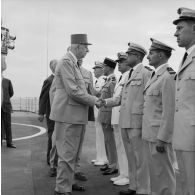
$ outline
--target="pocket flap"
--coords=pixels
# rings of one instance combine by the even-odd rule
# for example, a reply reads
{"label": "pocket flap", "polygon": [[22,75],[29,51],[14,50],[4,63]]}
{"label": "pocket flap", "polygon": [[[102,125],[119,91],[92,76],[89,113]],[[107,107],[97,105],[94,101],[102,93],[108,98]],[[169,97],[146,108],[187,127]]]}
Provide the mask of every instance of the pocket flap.
{"label": "pocket flap", "polygon": [[151,121],[151,126],[160,126],[160,121],[156,120],[152,120],[154,121]]}

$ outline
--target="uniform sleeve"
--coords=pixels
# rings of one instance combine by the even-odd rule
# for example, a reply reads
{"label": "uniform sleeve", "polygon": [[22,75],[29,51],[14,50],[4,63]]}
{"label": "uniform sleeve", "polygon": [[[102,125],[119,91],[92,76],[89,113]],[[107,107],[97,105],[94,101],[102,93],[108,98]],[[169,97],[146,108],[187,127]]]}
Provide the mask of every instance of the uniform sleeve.
{"label": "uniform sleeve", "polygon": [[173,130],[174,119],[175,101],[175,82],[172,76],[171,75],[165,79],[163,83],[162,90],[162,116],[160,124],[160,128],[157,137],[158,139],[168,143],[170,143],[172,138]]}
{"label": "uniform sleeve", "polygon": [[50,105],[52,106],[53,101],[55,94],[56,89],[55,82],[55,76],[54,78],[50,88],[49,93]]}
{"label": "uniform sleeve", "polygon": [[64,60],[62,65],[61,68],[61,75],[62,81],[66,90],[66,91],[71,98],[79,103],[84,104],[90,106],[94,106],[96,101],[98,98],[87,93],[87,90],[83,89],[82,87],[84,80],[79,78],[73,67],[73,66],[68,60]]}

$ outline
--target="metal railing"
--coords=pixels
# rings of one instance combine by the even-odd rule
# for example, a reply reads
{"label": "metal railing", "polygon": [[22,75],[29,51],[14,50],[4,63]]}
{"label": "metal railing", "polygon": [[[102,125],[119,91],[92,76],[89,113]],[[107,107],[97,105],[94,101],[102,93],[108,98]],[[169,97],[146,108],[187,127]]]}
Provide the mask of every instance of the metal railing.
{"label": "metal railing", "polygon": [[36,97],[14,97],[12,98],[11,99],[12,107],[13,111],[22,111],[27,112],[38,113],[39,105],[38,107],[39,99]]}

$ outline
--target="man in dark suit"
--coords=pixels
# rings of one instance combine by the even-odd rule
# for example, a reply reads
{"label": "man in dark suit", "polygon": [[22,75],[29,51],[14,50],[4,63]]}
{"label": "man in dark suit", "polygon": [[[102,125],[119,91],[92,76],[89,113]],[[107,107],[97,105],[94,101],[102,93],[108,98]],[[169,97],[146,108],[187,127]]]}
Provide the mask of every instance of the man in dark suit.
{"label": "man in dark suit", "polygon": [[13,95],[14,93],[12,84],[10,80],[5,78],[3,78],[2,81],[3,96],[3,100],[1,108],[1,123],[2,127],[1,132],[2,138],[4,137],[4,133],[6,137],[7,147],[12,148],[17,148],[13,145],[12,140],[11,122],[11,115],[12,107],[10,99]]}
{"label": "man in dark suit", "polygon": [[39,99],[39,115],[38,119],[41,123],[43,121],[44,117],[45,114],[46,116],[47,126],[48,132],[48,136],[47,153],[47,163],[49,166],[50,162],[50,151],[52,147],[52,135],[54,130],[54,126],[55,122],[54,121],[49,119],[50,111],[51,107],[50,105],[49,92],[54,76],[55,69],[57,64],[57,60],[54,60],[50,61],[50,68],[52,72],[52,74],[44,81],[41,92]]}

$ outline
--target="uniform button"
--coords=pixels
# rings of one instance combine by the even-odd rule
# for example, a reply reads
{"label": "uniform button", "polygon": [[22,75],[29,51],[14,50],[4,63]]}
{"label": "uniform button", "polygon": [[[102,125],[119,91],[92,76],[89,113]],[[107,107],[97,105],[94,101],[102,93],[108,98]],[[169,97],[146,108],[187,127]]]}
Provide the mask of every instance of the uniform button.
{"label": "uniform button", "polygon": [[181,89],[177,88],[177,92],[178,91]]}
{"label": "uniform button", "polygon": [[178,98],[176,98],[176,101],[178,101]]}
{"label": "uniform button", "polygon": [[176,109],[176,112],[178,112],[178,109]]}

